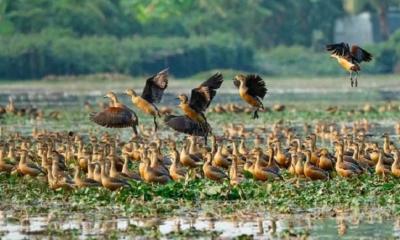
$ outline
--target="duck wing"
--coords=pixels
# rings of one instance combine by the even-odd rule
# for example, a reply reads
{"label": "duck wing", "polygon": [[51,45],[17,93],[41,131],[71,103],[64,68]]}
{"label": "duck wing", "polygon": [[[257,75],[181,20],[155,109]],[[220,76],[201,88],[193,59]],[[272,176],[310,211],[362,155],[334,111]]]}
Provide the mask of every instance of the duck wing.
{"label": "duck wing", "polygon": [[209,106],[216,94],[216,90],[219,89],[223,81],[223,77],[221,73],[218,72],[212,76],[200,85],[199,87],[192,89],[190,100],[189,104],[191,108],[200,113],[204,113],[205,111]]}
{"label": "duck wing", "polygon": [[168,68],[167,68],[154,75],[146,80],[146,83],[144,89],[142,93],[142,98],[151,103],[159,103],[161,100],[165,89],[167,88],[168,84]]}
{"label": "duck wing", "polygon": [[246,76],[246,80],[245,82],[248,89],[248,94],[254,97],[258,97],[262,99],[264,98],[267,92],[267,89],[264,81],[259,75],[255,75],[251,74]]}
{"label": "duck wing", "polygon": [[372,54],[371,54],[365,50],[360,47],[356,45],[353,45],[351,48],[351,55],[355,61],[359,63],[363,61],[364,61],[368,62],[372,60]]}
{"label": "duck wing", "polygon": [[90,114],[90,120],[101,126],[109,128],[122,128],[129,127],[135,125],[137,125],[137,117],[133,114],[132,113],[133,111],[127,108],[115,107],[109,107],[104,110],[100,112],[95,112]]}

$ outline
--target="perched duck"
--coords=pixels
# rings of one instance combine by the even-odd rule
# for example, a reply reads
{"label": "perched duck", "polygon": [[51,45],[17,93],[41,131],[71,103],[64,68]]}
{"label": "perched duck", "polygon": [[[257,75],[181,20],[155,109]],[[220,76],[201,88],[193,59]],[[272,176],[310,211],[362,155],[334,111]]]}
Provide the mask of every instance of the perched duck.
{"label": "perched duck", "polygon": [[232,163],[229,170],[229,174],[230,184],[233,185],[239,185],[244,179],[244,177],[243,176],[239,176],[238,169],[238,157],[235,155],[234,154],[232,161]]}
{"label": "perched duck", "polygon": [[160,169],[152,168],[150,165],[150,159],[148,158],[146,158],[142,161],[144,161],[143,175],[143,179],[147,182],[157,183],[164,184],[170,181],[171,180],[171,176],[170,178],[169,173],[168,174],[164,174],[166,173],[159,170]]}
{"label": "perched duck", "polygon": [[77,164],[75,167],[75,171],[74,178],[73,180],[76,186],[80,188],[89,187],[98,187],[102,185],[98,182],[90,178],[87,178],[83,179],[80,175],[80,168]]}
{"label": "perched duck", "polygon": [[207,153],[206,156],[206,160],[203,166],[203,170],[204,176],[208,178],[209,179],[216,181],[221,181],[224,179],[225,179],[229,178],[227,174],[225,173],[223,169],[216,166],[213,166],[212,161],[212,155],[211,153]]}
{"label": "perched duck", "polygon": [[41,167],[36,164],[32,162],[28,162],[27,157],[28,159],[28,154],[27,150],[21,150],[20,156],[20,160],[17,166],[17,170],[20,174],[24,175],[28,175],[32,177],[35,177],[39,175],[40,174],[46,175],[46,173]]}
{"label": "perched duck", "polygon": [[379,158],[377,163],[375,167],[375,171],[377,175],[381,175],[381,176],[385,177],[390,174],[391,171],[389,165],[385,165],[383,161],[384,155],[385,154],[383,149],[380,149]]}
{"label": "perched duck", "polygon": [[304,165],[304,175],[308,178],[312,180],[324,180],[328,179],[329,176],[327,172],[324,170],[316,166],[311,163],[311,154],[312,154],[310,150],[306,150],[305,153],[306,157],[306,161]]}
{"label": "perched duck", "polygon": [[178,151],[177,151],[173,149],[170,153],[171,155],[172,163],[169,168],[169,173],[172,178],[174,181],[178,181],[186,178],[187,170],[181,166],[180,167],[179,155]]}
{"label": "perched duck", "polygon": [[391,171],[394,176],[399,177],[400,177],[400,161],[399,156],[400,158],[400,152],[397,150],[396,149],[393,153],[394,157],[394,161],[392,165],[391,166]]}
{"label": "perched duck", "polygon": [[104,187],[112,191],[114,191],[120,188],[125,187],[130,187],[129,183],[125,180],[117,178],[110,177],[107,173],[106,166],[104,162],[102,162],[101,164],[100,162],[101,176],[101,183],[103,186]]}
{"label": "perched duck", "polygon": [[3,146],[1,146],[0,149],[0,172],[10,172],[17,166],[15,165],[10,162],[6,162],[6,160],[4,158],[4,154],[5,150]]}
{"label": "perched duck", "polygon": [[273,168],[264,167],[261,163],[262,153],[261,149],[257,149],[255,152],[256,156],[256,160],[254,164],[254,168],[253,173],[254,178],[261,181],[264,181],[276,179],[282,179],[281,174],[280,176],[279,172],[274,171]]}

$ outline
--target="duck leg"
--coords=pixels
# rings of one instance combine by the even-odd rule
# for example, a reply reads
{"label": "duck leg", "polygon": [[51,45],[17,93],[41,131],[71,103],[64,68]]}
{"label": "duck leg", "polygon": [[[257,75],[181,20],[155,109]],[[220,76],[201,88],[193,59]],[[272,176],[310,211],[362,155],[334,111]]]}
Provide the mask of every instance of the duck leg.
{"label": "duck leg", "polygon": [[350,72],[350,76],[351,86],[352,88],[354,86],[353,75],[352,77],[352,72]]}
{"label": "duck leg", "polygon": [[258,113],[258,109],[256,109],[253,114],[253,119],[258,119],[259,118]]}
{"label": "duck leg", "polygon": [[358,87],[358,72],[356,72],[355,83],[355,87]]}
{"label": "duck leg", "polygon": [[138,135],[137,126],[132,126],[133,131],[136,137]]}
{"label": "duck leg", "polygon": [[157,119],[156,121],[156,116],[154,116],[153,121],[154,121],[155,131],[156,133],[158,129]]}

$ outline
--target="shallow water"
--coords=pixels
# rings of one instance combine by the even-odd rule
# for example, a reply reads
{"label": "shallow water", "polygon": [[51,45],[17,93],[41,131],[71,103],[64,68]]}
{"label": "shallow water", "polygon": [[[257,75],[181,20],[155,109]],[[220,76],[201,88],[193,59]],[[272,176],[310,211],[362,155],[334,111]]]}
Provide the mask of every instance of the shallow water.
{"label": "shallow water", "polygon": [[0,214],[0,238],[5,239],[23,239],[28,238],[41,239],[52,235],[58,237],[68,236],[81,239],[106,237],[112,235],[119,239],[129,239],[133,237],[155,237],[163,239],[181,236],[189,236],[209,239],[211,235],[220,239],[232,238],[247,235],[256,239],[275,238],[299,238],[307,236],[313,239],[330,239],[339,237],[347,239],[361,238],[365,239],[388,238],[400,238],[400,220],[385,214],[380,213],[379,210],[365,212],[361,211],[345,212],[331,210],[327,212],[318,210],[312,212],[287,215],[278,215],[254,213],[238,213],[231,216],[221,217],[212,217],[199,213],[191,214],[191,216],[182,216],[176,217],[139,219],[134,216],[115,216],[111,214],[99,213],[92,214],[78,213],[72,214],[51,212],[46,215],[40,214],[28,216],[20,213],[16,213],[11,210],[2,210]]}

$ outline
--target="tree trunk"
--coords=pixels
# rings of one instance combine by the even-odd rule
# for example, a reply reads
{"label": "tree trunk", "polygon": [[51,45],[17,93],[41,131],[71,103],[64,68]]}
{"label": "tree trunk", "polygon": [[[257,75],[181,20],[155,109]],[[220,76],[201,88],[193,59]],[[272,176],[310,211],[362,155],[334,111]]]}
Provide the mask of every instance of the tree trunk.
{"label": "tree trunk", "polygon": [[388,11],[388,1],[384,0],[377,0],[379,1],[375,1],[377,5],[379,18],[380,31],[383,42],[384,41],[388,40],[390,33],[388,19],[388,15],[387,17]]}

